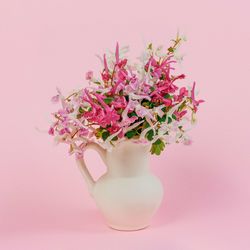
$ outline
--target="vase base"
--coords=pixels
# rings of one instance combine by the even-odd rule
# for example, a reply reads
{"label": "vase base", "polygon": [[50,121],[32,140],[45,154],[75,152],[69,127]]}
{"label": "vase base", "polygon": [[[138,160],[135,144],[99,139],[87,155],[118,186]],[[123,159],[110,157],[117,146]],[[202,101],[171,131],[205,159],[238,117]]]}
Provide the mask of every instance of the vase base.
{"label": "vase base", "polygon": [[135,226],[123,226],[113,225],[109,224],[108,226],[112,229],[114,230],[121,231],[137,231],[145,229],[148,227],[149,227],[149,225]]}

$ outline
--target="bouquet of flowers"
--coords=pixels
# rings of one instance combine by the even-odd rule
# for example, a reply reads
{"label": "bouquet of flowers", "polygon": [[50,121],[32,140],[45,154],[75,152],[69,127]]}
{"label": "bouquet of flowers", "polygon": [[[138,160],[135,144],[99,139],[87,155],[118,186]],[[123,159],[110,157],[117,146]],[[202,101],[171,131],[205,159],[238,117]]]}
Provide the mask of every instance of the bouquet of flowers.
{"label": "bouquet of flowers", "polygon": [[57,90],[58,94],[52,97],[52,103],[61,103],[61,108],[56,112],[52,113],[53,117],[53,122],[49,129],[49,134],[55,137],[56,142],[62,142],[68,144],[70,148],[68,153],[72,154],[75,153],[77,157],[81,157],[86,145],[90,142],[94,141],[107,150],[112,150],[113,147],[124,140],[131,140],[137,143],[151,144],[151,153],[158,155],[164,150],[166,144],[177,143],[181,142],[188,146],[191,142],[188,136],[187,132],[195,121],[195,115],[199,105],[204,100],[197,100],[195,96],[195,81],[191,87],[179,86],[179,82],[186,77],[184,74],[174,75],[175,70],[174,66],[180,58],[176,55],[180,44],[185,39],[177,35],[176,39],[172,40],[173,44],[165,50],[161,47],[154,48],[152,44],[149,44],[137,63],[132,65],[125,56],[128,47],[120,48],[117,43],[115,53],[104,54],[102,60],[103,68],[98,78],[92,71],[87,71],[86,76],[89,86],[72,92],[69,96],[65,97],[58,88]]}

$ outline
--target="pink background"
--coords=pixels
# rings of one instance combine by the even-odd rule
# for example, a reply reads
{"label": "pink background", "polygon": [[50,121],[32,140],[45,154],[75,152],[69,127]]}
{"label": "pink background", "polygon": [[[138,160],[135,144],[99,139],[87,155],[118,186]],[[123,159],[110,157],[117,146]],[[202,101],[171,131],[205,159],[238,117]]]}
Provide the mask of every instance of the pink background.
{"label": "pink background", "polygon": [[[249,109],[250,85],[249,78],[250,34],[249,1],[162,1],[128,1],[40,0],[12,0],[0,2],[0,26],[1,138],[0,187],[0,249],[7,250],[108,249],[209,250],[250,249],[250,194]],[[36,131],[35,126],[47,130],[49,113],[53,108],[49,101],[57,86],[66,91],[83,85],[85,72],[90,69],[98,70],[99,62],[94,54],[103,53],[106,48],[114,48],[116,40],[122,45],[130,44],[132,56],[143,50],[143,42],[153,41],[158,44],[168,44],[169,40],[175,35],[177,28],[187,35],[188,41],[184,47],[186,55],[182,70],[191,78],[197,81],[201,97],[206,100],[198,116],[199,121],[192,133],[194,144],[190,147],[175,145],[171,146],[159,157],[152,157],[152,171],[162,179],[165,190],[165,200],[149,229],[131,233],[114,231],[106,227],[87,192],[82,178],[75,164],[73,157],[68,157],[66,146],[53,147],[51,137]],[[94,152],[88,152],[88,160],[92,165],[92,171],[97,178],[104,170],[104,166]]]}

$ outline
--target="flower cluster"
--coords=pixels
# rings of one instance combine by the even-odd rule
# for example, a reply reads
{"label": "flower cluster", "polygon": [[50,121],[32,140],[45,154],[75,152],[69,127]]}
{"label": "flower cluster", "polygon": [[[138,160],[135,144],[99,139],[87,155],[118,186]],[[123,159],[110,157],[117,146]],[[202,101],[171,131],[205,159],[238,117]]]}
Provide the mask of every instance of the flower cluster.
{"label": "flower cluster", "polygon": [[99,77],[95,77],[92,71],[86,72],[86,79],[89,83],[89,86],[73,92],[67,97],[63,96],[60,90],[57,90],[58,94],[51,99],[53,103],[61,102],[61,108],[53,114],[54,121],[49,130],[49,134],[55,136],[56,142],[63,142],[70,145],[70,153],[75,153],[80,157],[87,143],[93,140],[107,150],[112,150],[112,147],[124,140],[132,140],[137,143],[151,143],[151,153],[159,155],[164,148],[166,144],[182,142],[188,146],[191,142],[186,133],[189,125],[193,124],[195,120],[195,115],[199,105],[204,100],[197,100],[195,96],[195,83],[189,88],[184,86],[180,87],[178,82],[185,78],[185,74],[174,75],[174,66],[177,61],[176,52],[183,38],[178,36],[173,41],[173,45],[164,52],[162,46],[155,49],[150,43],[140,58],[140,63],[134,64],[130,64],[124,55],[127,48],[119,49],[118,43],[115,52],[108,55],[104,54],[102,61],[103,65],[103,69]]}

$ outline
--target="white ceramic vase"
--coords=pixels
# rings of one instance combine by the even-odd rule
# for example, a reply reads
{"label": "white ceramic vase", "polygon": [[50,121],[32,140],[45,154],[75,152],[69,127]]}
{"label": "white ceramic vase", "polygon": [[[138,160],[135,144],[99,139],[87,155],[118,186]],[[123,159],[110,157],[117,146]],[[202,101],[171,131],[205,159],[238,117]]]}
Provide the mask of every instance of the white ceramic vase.
{"label": "white ceramic vase", "polygon": [[111,228],[119,230],[137,230],[145,228],[149,225],[152,217],[159,207],[161,203],[163,195],[163,190],[162,185],[158,178],[151,173],[149,167],[149,145],[138,144],[128,140],[123,142],[122,142],[113,148],[112,152],[108,152],[96,143],[91,143],[87,145],[87,148],[92,148],[98,152],[107,167],[107,172],[96,181],[94,181],[87,168],[83,159],[78,159],[77,163],[86,182],[90,192],[107,223]]}

